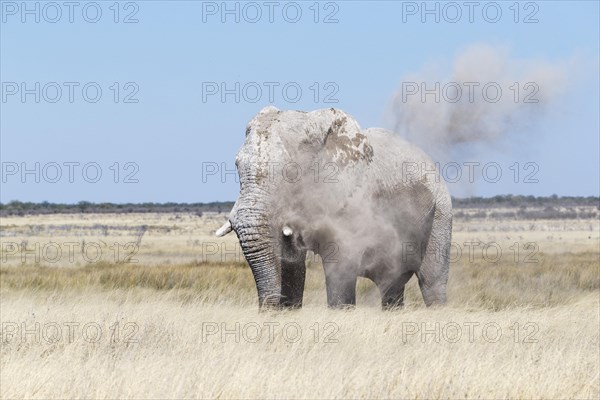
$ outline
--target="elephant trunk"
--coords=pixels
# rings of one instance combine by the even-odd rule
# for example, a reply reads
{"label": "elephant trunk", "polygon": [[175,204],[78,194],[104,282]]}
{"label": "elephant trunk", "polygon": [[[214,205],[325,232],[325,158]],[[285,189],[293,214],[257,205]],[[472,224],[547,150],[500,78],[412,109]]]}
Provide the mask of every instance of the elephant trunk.
{"label": "elephant trunk", "polygon": [[260,308],[267,307],[276,307],[280,306],[281,290],[281,259],[278,255],[277,243],[270,225],[267,213],[268,205],[257,200],[257,196],[252,196],[251,200],[248,195],[242,195],[239,200],[232,219],[232,223],[238,237],[244,255],[251,268],[257,288]]}

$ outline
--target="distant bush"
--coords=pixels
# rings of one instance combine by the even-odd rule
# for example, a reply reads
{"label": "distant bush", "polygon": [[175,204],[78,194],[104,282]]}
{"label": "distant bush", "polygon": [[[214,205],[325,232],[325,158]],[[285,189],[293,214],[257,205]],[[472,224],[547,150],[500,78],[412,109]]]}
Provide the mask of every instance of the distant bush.
{"label": "distant bush", "polygon": [[502,207],[506,208],[519,207],[552,207],[556,208],[561,207],[571,207],[594,206],[600,210],[600,197],[593,196],[583,197],[577,197],[569,196],[561,197],[554,195],[546,197],[527,196],[517,195],[500,195],[488,198],[480,197],[458,198],[452,198],[452,203],[454,208],[495,208]]}
{"label": "distant bush", "polygon": [[[593,218],[599,214],[589,210],[590,205],[600,212],[600,197],[591,196],[587,197],[560,197],[555,195],[547,197],[524,196],[518,195],[500,195],[488,198],[481,197],[459,198],[452,198],[455,218],[504,218],[537,219]],[[95,213],[190,213],[200,216],[206,212],[228,212],[233,206],[234,202],[188,203],[93,203],[84,201],[74,204],[55,203],[43,202],[39,203],[12,201],[6,204],[0,203],[0,216],[21,215]],[[479,211],[467,214],[460,212],[464,209],[478,209]],[[497,208],[513,208],[518,209],[513,211],[498,211]],[[575,207],[589,207],[586,211],[576,210]]]}
{"label": "distant bush", "polygon": [[28,202],[12,201],[6,204],[0,203],[0,216],[21,215],[60,214],[91,213],[173,213],[179,212],[192,213],[200,216],[205,212],[218,212],[229,211],[233,206],[233,202],[190,203],[127,203],[123,204],[111,203],[94,203],[83,201],[76,204],[50,203],[46,202],[38,203]]}

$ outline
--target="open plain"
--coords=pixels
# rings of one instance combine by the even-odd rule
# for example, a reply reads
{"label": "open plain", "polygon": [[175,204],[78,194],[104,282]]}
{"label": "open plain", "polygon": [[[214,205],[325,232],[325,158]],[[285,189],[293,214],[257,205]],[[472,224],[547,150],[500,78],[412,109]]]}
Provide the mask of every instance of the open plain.
{"label": "open plain", "polygon": [[599,312],[600,308],[600,230],[597,208],[591,208],[590,218],[556,219],[508,219],[478,210],[465,210],[454,220],[452,257],[447,306],[426,309],[414,278],[409,282],[403,310],[381,311],[378,289],[368,280],[359,279],[356,310],[327,310],[323,273],[319,257],[309,254],[304,306],[301,310],[258,312],[254,281],[234,235],[216,239],[213,234],[226,218],[226,213],[61,214],[3,217],[1,222],[0,317],[2,325],[0,372],[0,397],[5,398],[427,398],[596,398],[600,396]]}

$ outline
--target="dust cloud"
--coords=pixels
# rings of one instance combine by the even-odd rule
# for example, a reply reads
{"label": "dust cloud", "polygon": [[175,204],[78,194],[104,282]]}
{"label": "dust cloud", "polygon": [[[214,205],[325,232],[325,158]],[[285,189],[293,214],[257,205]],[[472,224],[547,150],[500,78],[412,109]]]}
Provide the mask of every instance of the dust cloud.
{"label": "dust cloud", "polygon": [[439,67],[439,63],[403,77],[400,86],[394,94],[388,116],[395,132],[421,147],[438,162],[463,161],[469,157],[481,157],[481,153],[493,147],[506,146],[510,139],[530,135],[552,106],[560,102],[570,83],[570,75],[577,69],[574,59],[551,61],[513,56],[508,48],[483,44],[473,44],[457,54],[451,64],[446,65],[446,71]]}

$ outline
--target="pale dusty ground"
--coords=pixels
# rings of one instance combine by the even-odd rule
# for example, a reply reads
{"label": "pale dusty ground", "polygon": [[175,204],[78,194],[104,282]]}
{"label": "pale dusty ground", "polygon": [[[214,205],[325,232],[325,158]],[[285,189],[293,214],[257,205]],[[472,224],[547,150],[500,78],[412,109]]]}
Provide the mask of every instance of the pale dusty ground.
{"label": "pale dusty ground", "polygon": [[[380,311],[378,290],[365,280],[360,280],[356,311],[327,310],[322,269],[317,265],[308,269],[304,309],[291,312],[257,312],[255,291],[250,270],[232,261],[244,261],[233,234],[222,240],[211,236],[224,220],[224,215],[131,214],[127,215],[69,215],[1,218],[0,321],[2,325],[0,356],[0,398],[449,398],[600,398],[599,310],[600,238],[599,220],[531,221],[455,221],[453,239],[464,253],[452,264],[448,306],[437,309],[424,308],[415,280],[409,282],[405,309],[392,312]],[[464,243],[474,241],[497,242],[503,253],[495,263],[477,247],[471,262]],[[149,226],[139,242],[138,263],[127,262],[125,244],[137,241],[141,225]],[[95,257],[91,250],[86,258],[79,252],[83,245],[100,247],[104,263],[88,262]],[[27,241],[23,264],[21,249],[9,246]],[[56,243],[63,251],[58,258],[54,252],[49,243]],[[204,260],[225,261],[221,264],[196,264]],[[514,242],[518,244],[519,263],[515,263]],[[68,247],[77,244],[70,260]],[[538,247],[523,247],[533,241]],[[526,257],[539,262],[527,264]]]}
{"label": "pale dusty ground", "polygon": [[[213,235],[226,219],[227,214],[206,213],[201,217],[191,214],[152,214],[95,214],[47,215],[24,217],[5,217],[0,221],[2,249],[2,262],[7,265],[38,262],[42,265],[84,265],[99,260],[110,262],[137,262],[144,265],[158,265],[208,261],[245,261],[234,233],[220,239]],[[600,245],[600,224],[598,219],[582,220],[510,220],[474,219],[468,222],[456,218],[453,228],[454,260],[469,256],[469,252],[481,256],[483,251],[489,258],[494,259],[498,247],[503,257],[532,257],[538,253],[597,251]],[[22,251],[23,240],[27,245],[27,251]],[[85,245],[86,254],[80,254]]]}

